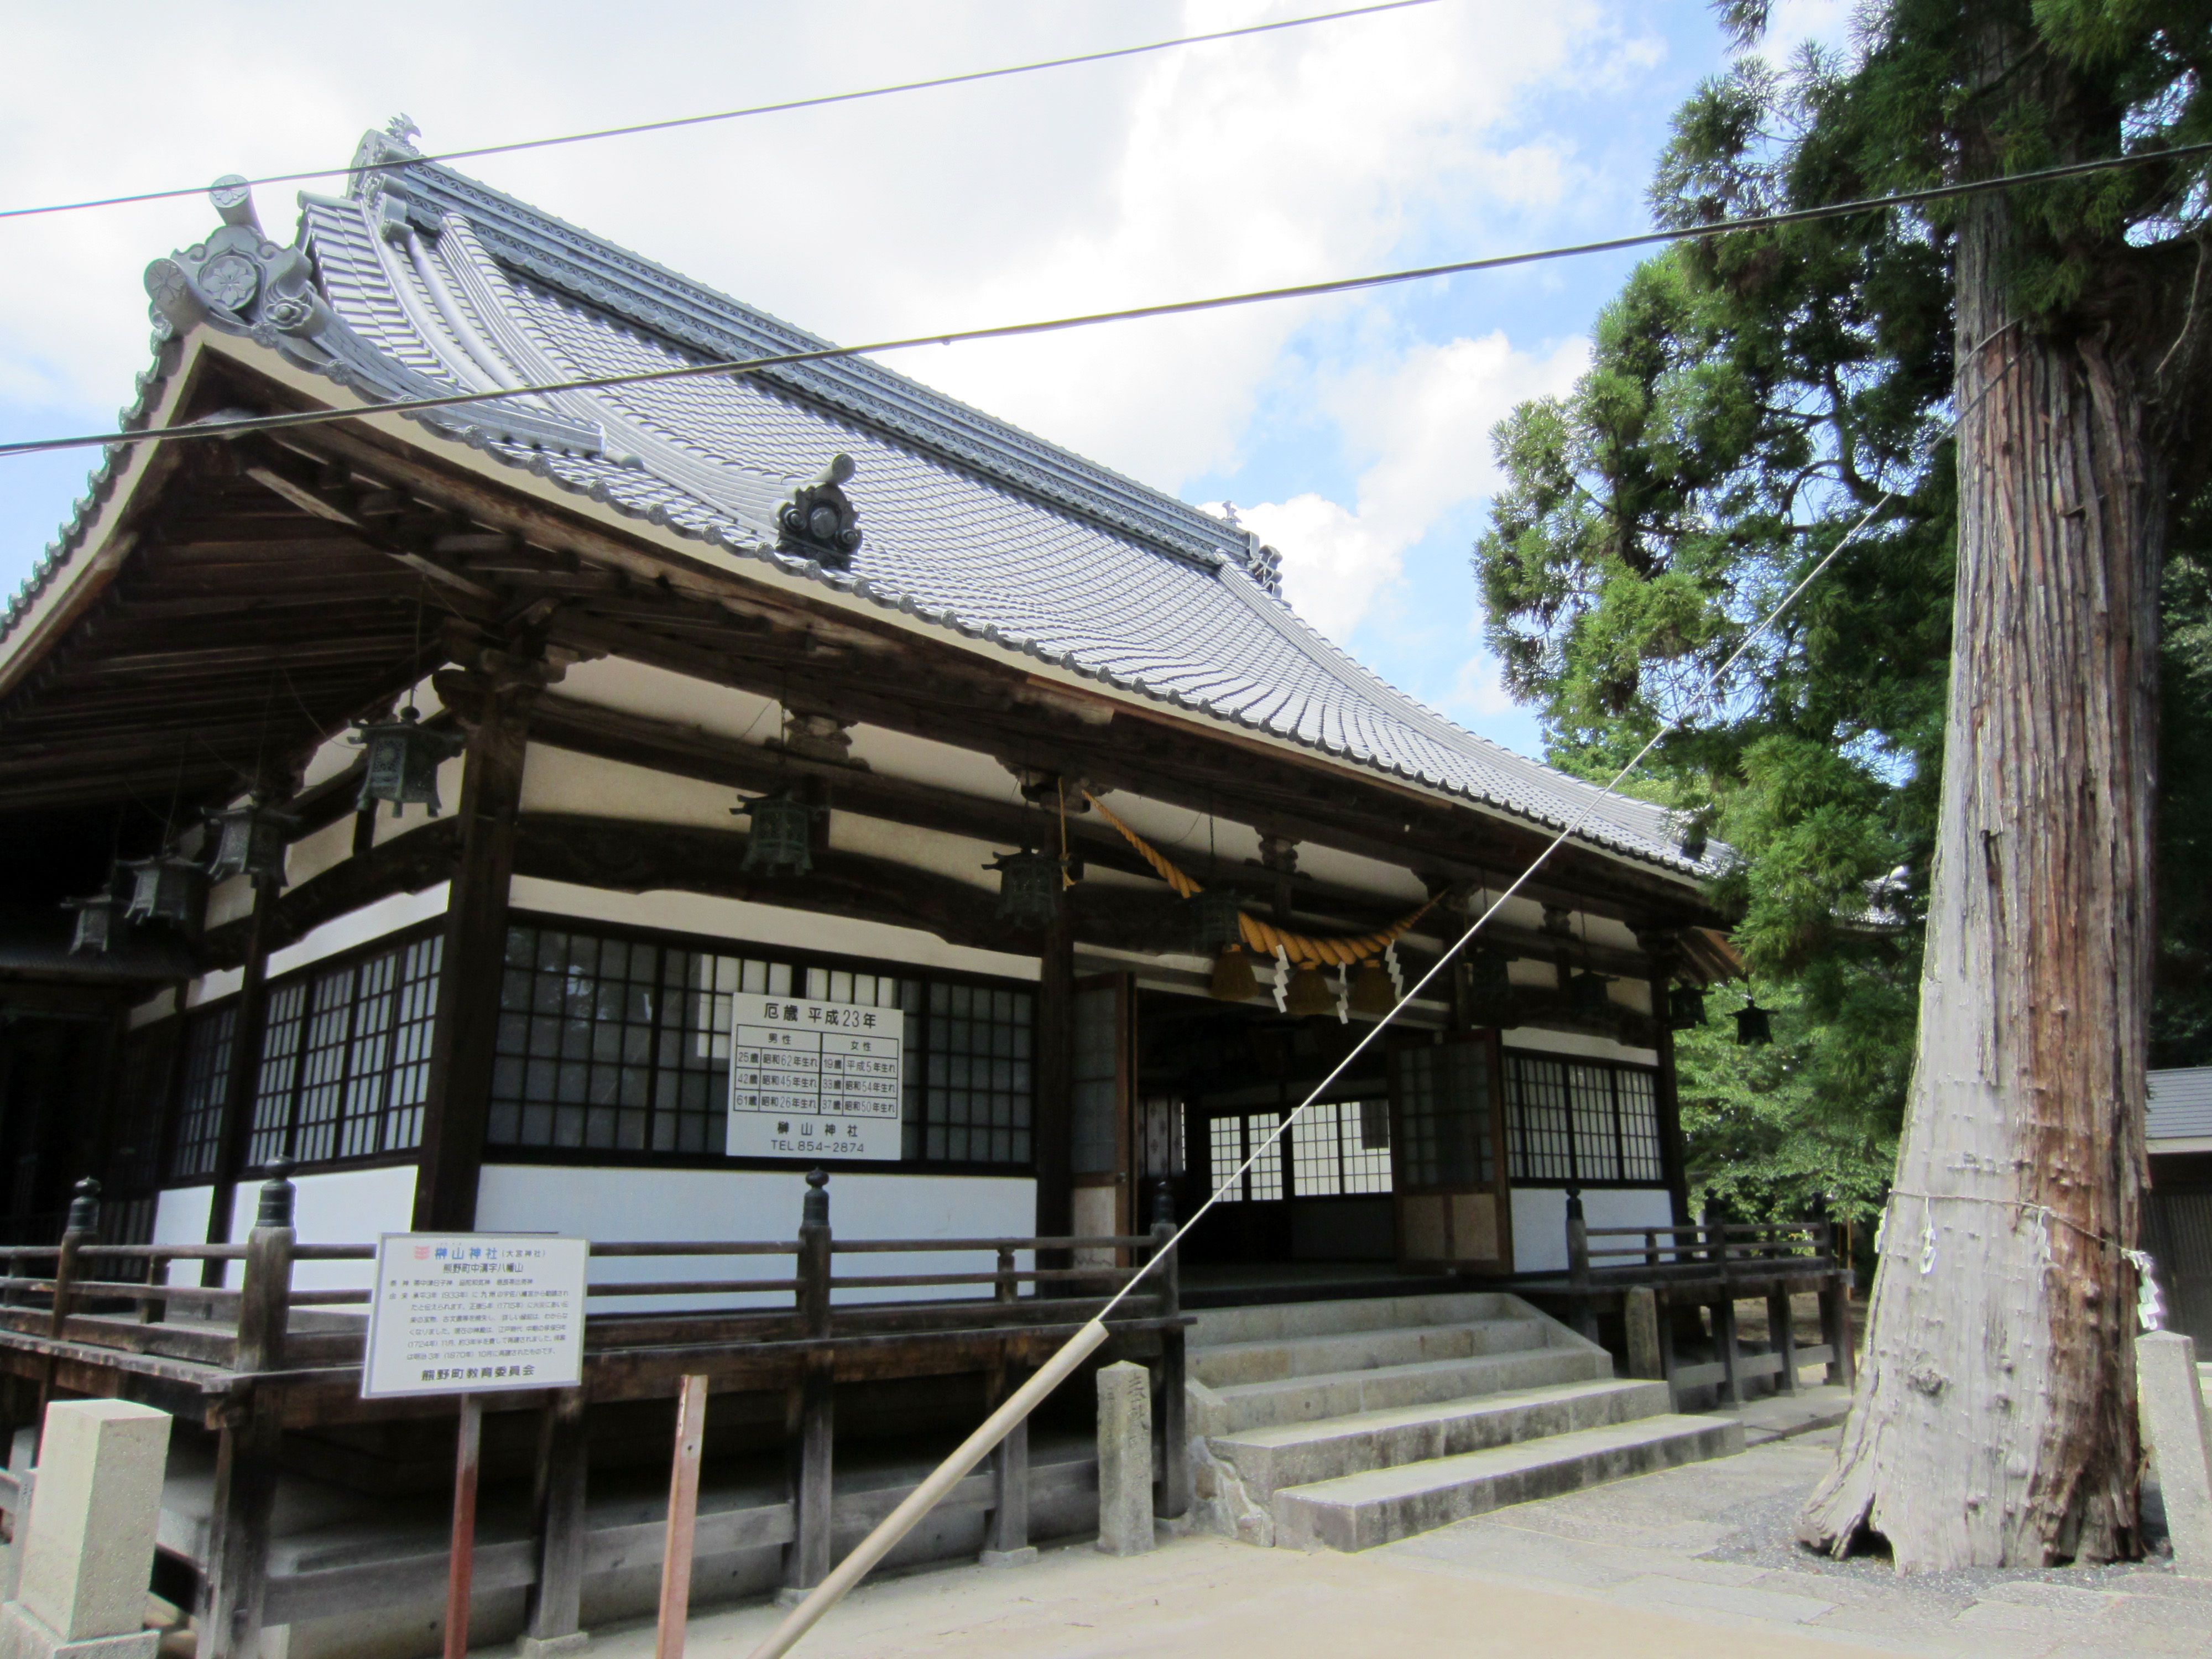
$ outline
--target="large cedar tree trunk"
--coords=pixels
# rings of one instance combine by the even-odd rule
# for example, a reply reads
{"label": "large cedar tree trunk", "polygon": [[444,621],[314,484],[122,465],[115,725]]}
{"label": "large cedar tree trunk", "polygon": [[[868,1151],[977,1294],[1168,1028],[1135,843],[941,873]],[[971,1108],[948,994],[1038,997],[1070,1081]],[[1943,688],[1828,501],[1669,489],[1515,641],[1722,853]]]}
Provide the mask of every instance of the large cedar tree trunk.
{"label": "large cedar tree trunk", "polygon": [[2143,1162],[2142,1099],[2151,969],[2157,606],[2170,480],[2147,432],[2142,370],[2107,331],[2006,325],[2008,208],[1990,196],[1974,198],[1960,227],[1958,274],[1959,544],[1945,758],[1915,1062],[1895,1188],[1881,1239],[1864,1365],[1837,1463],[1799,1522],[1804,1540],[1843,1553],[1865,1530],[1886,1539],[1900,1569],[2038,1565],[2136,1555],[2138,1462],[2132,1356],[2136,1279],[2119,1247],[2136,1241]]}

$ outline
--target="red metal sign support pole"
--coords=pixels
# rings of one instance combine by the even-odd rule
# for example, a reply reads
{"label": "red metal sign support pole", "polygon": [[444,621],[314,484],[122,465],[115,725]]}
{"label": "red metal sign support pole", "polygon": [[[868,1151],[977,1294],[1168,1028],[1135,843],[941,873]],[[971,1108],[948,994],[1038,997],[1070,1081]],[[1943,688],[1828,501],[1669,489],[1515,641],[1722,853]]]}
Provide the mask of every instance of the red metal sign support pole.
{"label": "red metal sign support pole", "polygon": [[482,1407],[478,1395],[463,1394],[460,1401],[452,1521],[452,1536],[443,1659],[465,1659],[469,1644],[469,1613],[481,1440]]}

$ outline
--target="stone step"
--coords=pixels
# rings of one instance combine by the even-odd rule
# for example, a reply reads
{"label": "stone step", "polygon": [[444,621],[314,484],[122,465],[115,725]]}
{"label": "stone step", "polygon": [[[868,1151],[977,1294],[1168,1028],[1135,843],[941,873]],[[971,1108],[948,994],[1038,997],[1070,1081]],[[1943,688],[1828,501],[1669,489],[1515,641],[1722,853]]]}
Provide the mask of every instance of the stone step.
{"label": "stone step", "polygon": [[1295,1338],[1269,1338],[1192,1349],[1188,1355],[1189,1375],[1214,1388],[1306,1376],[1542,1348],[1547,1344],[1547,1326],[1540,1317],[1447,1325],[1420,1325]]}
{"label": "stone step", "polygon": [[1610,1380],[1611,1358],[1594,1345],[1576,1344],[1393,1366],[1304,1376],[1213,1389],[1199,1383],[1191,1389],[1192,1431],[1209,1437],[1275,1425],[1306,1424],[1368,1412],[1420,1406],[1559,1383]]}
{"label": "stone step", "polygon": [[1741,1422],[1667,1413],[1395,1468],[1373,1470],[1274,1492],[1271,1504],[1274,1540],[1279,1546],[1355,1551],[1375,1547],[1495,1509],[1624,1478],[1740,1452],[1744,1445]]}
{"label": "stone step", "polygon": [[1261,1304],[1208,1310],[1198,1313],[1188,1340],[1193,1348],[1279,1339],[1293,1339],[1422,1325],[1468,1324],[1496,1318],[1526,1317],[1532,1310],[1518,1298],[1503,1292],[1452,1291],[1410,1296]]}
{"label": "stone step", "polygon": [[1210,1452],[1232,1468],[1247,1494],[1263,1503],[1278,1490],[1668,1413],[1672,1404],[1668,1387],[1660,1381],[1577,1381],[1444,1402],[1377,1411],[1312,1423],[1254,1429],[1209,1437]]}

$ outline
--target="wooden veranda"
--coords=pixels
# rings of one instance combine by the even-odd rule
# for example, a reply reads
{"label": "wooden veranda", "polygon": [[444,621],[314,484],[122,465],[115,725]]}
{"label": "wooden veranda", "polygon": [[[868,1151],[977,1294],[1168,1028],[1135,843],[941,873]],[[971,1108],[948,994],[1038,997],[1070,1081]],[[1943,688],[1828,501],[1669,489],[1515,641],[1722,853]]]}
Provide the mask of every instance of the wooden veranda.
{"label": "wooden veranda", "polygon": [[[705,1376],[712,1390],[786,1395],[792,1456],[787,1501],[722,1516],[702,1548],[783,1547],[787,1586],[816,1584],[830,1568],[835,1385],[979,1374],[995,1399],[1093,1316],[1165,1247],[1170,1223],[1140,1236],[839,1240],[830,1227],[826,1176],[815,1172],[796,1236],[785,1242],[617,1241],[592,1245],[593,1263],[783,1258],[792,1269],[770,1275],[592,1279],[580,1388],[500,1395],[498,1410],[542,1419],[535,1536],[478,1550],[477,1587],[529,1589],[528,1633],[543,1643],[577,1632],[588,1555],[658,1551],[661,1523],[628,1528],[637,1539],[586,1536],[586,1408],[675,1397],[687,1376]],[[261,1628],[427,1598],[445,1583],[447,1551],[288,1573],[270,1571],[271,1521],[285,1434],[295,1430],[453,1416],[454,1398],[362,1399],[367,1288],[316,1288],[295,1282],[301,1263],[372,1263],[374,1243],[309,1243],[295,1237],[292,1185],[279,1167],[261,1189],[258,1221],[241,1244],[149,1245],[100,1243],[96,1185],[83,1182],[57,1245],[0,1247],[0,1365],[16,1423],[35,1422],[46,1400],[64,1395],[128,1398],[164,1409],[220,1437],[205,1559],[163,1547],[155,1563],[155,1591],[196,1614],[204,1659],[254,1655]],[[1184,1514],[1190,1497],[1184,1406],[1184,1328],[1173,1252],[1113,1312],[1100,1361],[1136,1359],[1152,1370],[1158,1514]],[[1027,1546],[1033,1480],[1025,1426],[954,1495],[954,1506],[985,1510],[989,1550],[1011,1553]],[[989,1252],[988,1270],[899,1273],[885,1256]],[[956,1291],[972,1285],[981,1297],[895,1302],[839,1300],[857,1291]],[[683,1298],[724,1304],[677,1311],[604,1311],[609,1301]],[[238,1272],[237,1285],[167,1283],[171,1267],[196,1263],[210,1280]],[[860,1495],[859,1509],[887,1513],[904,1492],[881,1489]],[[0,1484],[0,1509],[17,1505],[13,1474]],[[732,1307],[735,1299],[775,1298],[784,1305]],[[836,1500],[841,1522],[855,1513],[849,1496]]]}

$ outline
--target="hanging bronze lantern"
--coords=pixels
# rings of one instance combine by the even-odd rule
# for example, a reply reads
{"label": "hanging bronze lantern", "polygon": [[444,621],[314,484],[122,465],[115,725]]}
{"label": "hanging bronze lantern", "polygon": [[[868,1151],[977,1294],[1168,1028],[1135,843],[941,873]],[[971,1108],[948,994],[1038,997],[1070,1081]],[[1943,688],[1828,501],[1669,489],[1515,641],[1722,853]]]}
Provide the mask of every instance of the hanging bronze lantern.
{"label": "hanging bronze lantern", "polygon": [[210,882],[240,874],[281,887],[284,884],[286,852],[291,839],[302,828],[301,820],[249,799],[243,805],[209,814],[206,821],[214,851],[206,872]]}
{"label": "hanging bronze lantern", "polygon": [[1747,1003],[1736,1012],[1736,1043],[1743,1047],[1765,1047],[1771,1042],[1770,1011],[1757,1005],[1753,993],[1747,988]]}
{"label": "hanging bronze lantern", "polygon": [[205,890],[205,872],[197,863],[178,853],[166,852],[149,859],[124,862],[120,867],[129,874],[131,887],[124,918],[130,922],[160,921],[188,932],[197,932],[203,915]]}
{"label": "hanging bronze lantern", "polygon": [[1336,999],[1321,969],[1315,965],[1301,964],[1293,970],[1287,991],[1285,1012],[1295,1018],[1308,1018],[1334,1013],[1336,1009]]}
{"label": "hanging bronze lantern", "polygon": [[1002,855],[984,867],[999,872],[1001,880],[998,917],[1022,927],[1044,928],[1057,918],[1064,877],[1060,860],[1025,846],[1018,853]]}
{"label": "hanging bronze lantern", "polygon": [[1193,921],[1199,953],[1212,956],[1224,951],[1243,946],[1240,897],[1232,890],[1218,888],[1200,890],[1185,902]]}
{"label": "hanging bronze lantern", "polygon": [[1603,1022],[1613,1018],[1613,1006],[1606,989],[1611,981],[1592,970],[1571,975],[1568,983],[1568,997],[1571,1017],[1584,1022]]}
{"label": "hanging bronze lantern", "polygon": [[76,912],[70,951],[72,954],[88,951],[105,954],[119,943],[127,926],[125,917],[126,881],[122,880],[119,871],[112,874],[107,885],[93,895],[64,902],[64,907]]}
{"label": "hanging bronze lantern", "polygon": [[1516,1006],[1516,992],[1510,975],[1510,957],[1502,951],[1481,946],[1471,951],[1468,958],[1469,1017],[1475,1027],[1502,1027],[1511,1023]]}
{"label": "hanging bronze lantern", "polygon": [[1390,1013],[1398,1000],[1395,988],[1382,962],[1372,958],[1362,962],[1352,975],[1348,1000],[1350,1012],[1366,1018],[1381,1018]]}
{"label": "hanging bronze lantern", "polygon": [[1705,1020],[1705,996],[1702,988],[1687,986],[1676,986],[1670,990],[1668,1006],[1668,1024],[1670,1030],[1677,1031],[1689,1030],[1702,1026]]}
{"label": "hanging bronze lantern", "polygon": [[749,817],[750,828],[741,866],[742,872],[773,877],[808,875],[811,870],[811,842],[817,808],[795,799],[789,789],[780,789],[731,809],[732,815]]}
{"label": "hanging bronze lantern", "polygon": [[366,750],[364,776],[356,810],[368,810],[380,801],[392,803],[395,819],[402,815],[405,804],[425,804],[431,817],[438,816],[441,807],[436,778],[439,766],[465,746],[459,735],[423,728],[418,709],[410,705],[401,709],[396,720],[384,722],[356,722],[354,742]]}

